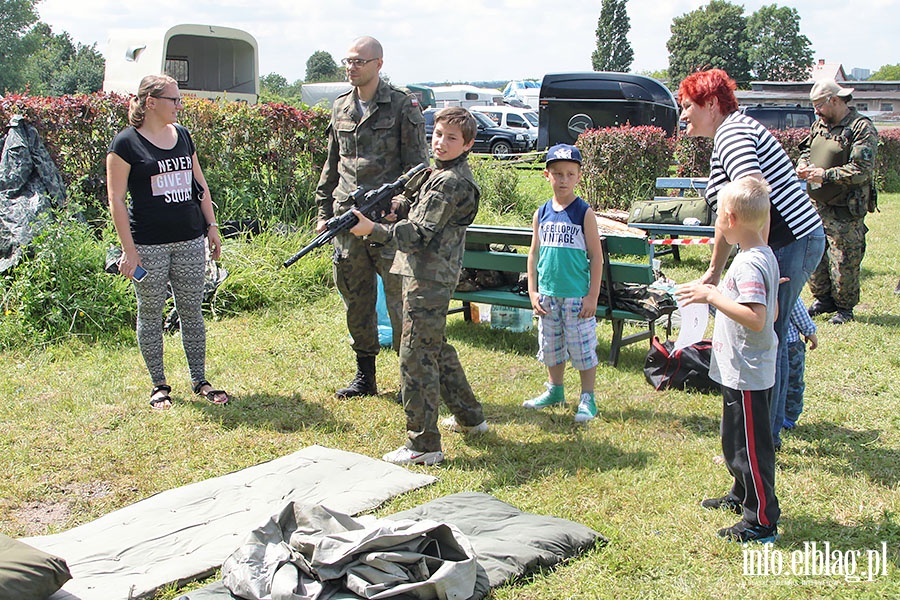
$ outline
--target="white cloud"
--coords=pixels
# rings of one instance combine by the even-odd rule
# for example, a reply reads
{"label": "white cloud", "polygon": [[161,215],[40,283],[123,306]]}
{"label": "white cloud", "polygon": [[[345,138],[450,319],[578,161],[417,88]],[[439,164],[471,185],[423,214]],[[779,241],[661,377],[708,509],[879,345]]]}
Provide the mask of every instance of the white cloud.
{"label": "white cloud", "polygon": [[[233,27],[249,31],[259,42],[261,75],[276,71],[291,81],[304,78],[306,60],[315,50],[325,50],[338,60],[352,39],[360,35],[374,35],[385,47],[385,72],[394,82],[481,80],[499,80],[541,76],[548,72],[591,70],[590,55],[595,46],[595,32],[601,3],[596,0],[572,0],[558,4],[543,0],[459,0],[455,2],[388,0],[156,0],[152,3],[124,3],[119,0],[42,0],[37,7],[43,21],[48,22],[56,32],[67,31],[77,43],[96,43],[103,52],[110,29],[156,27],[163,29],[179,23],[198,23]],[[864,4],[840,0],[795,0],[792,4],[801,15],[801,32],[810,37],[816,58],[843,63],[846,69],[861,67],[873,69],[898,62],[894,41],[900,0],[870,0]],[[629,36],[635,55],[633,70],[655,70],[667,68],[667,47],[672,19],[709,3],[701,0],[629,0],[627,7],[631,26]],[[748,15],[771,0],[740,1]]]}

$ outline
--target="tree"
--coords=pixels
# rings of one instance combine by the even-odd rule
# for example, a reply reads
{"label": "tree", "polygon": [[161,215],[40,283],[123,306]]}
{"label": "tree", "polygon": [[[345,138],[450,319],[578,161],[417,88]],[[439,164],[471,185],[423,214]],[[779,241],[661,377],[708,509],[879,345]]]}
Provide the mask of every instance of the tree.
{"label": "tree", "polygon": [[724,0],[711,0],[707,6],[674,18],[671,28],[672,35],[666,44],[669,54],[669,74],[673,85],[677,85],[682,79],[692,72],[704,68],[722,68],[741,86],[748,86],[750,79],[750,68],[746,50],[746,19],[743,15],[743,7],[734,5]]}
{"label": "tree", "polygon": [[313,53],[306,62],[306,82],[334,81],[339,79],[339,69],[334,59],[328,52],[318,50]]}
{"label": "tree", "polygon": [[808,79],[813,61],[813,54],[810,40],[804,35],[800,34],[800,17],[796,9],[773,4],[763,6],[747,19],[747,54],[752,74],[756,79],[766,81],[804,81]]}
{"label": "tree", "polygon": [[288,83],[285,77],[279,74],[272,72],[260,78],[260,85],[261,91],[267,91],[276,95],[281,95],[285,87],[287,87]]}
{"label": "tree", "polygon": [[878,81],[900,81],[900,63],[892,65],[884,65],[881,67],[869,77],[869,80]]}
{"label": "tree", "polygon": [[73,43],[68,33],[54,35],[49,25],[39,22],[23,37],[23,46],[28,54],[22,59],[21,72],[22,79],[27,85],[30,93],[35,95],[56,96],[79,93],[94,93],[102,88],[105,65],[105,60],[96,49],[96,44],[89,46]]}
{"label": "tree", "polygon": [[606,71],[629,72],[633,59],[633,50],[627,38],[630,27],[630,23],[626,8],[627,0],[603,0],[596,30],[597,46],[592,55],[592,63],[594,71]]}
{"label": "tree", "polygon": [[23,87],[20,70],[23,58],[27,54],[25,45],[22,39],[29,27],[37,21],[39,17],[35,9],[38,0],[0,0],[0,95],[6,91],[21,91]]}

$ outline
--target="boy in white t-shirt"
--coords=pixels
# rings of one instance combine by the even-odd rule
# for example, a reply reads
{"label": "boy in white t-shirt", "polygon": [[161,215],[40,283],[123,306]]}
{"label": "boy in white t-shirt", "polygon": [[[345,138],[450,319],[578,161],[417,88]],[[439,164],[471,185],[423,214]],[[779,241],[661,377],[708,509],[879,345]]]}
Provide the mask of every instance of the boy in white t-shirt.
{"label": "boy in white t-shirt", "polygon": [[721,425],[722,447],[726,465],[733,478],[732,489],[724,497],[706,499],[700,505],[708,509],[726,509],[742,515],[742,521],[718,531],[719,537],[738,542],[773,542],[778,539],[777,526],[780,510],[774,489],[775,471],[775,451],[769,415],[772,390],[775,383],[775,369],[778,341],[774,330],[777,308],[779,270],[776,258],[766,242],[764,231],[769,221],[769,185],[760,177],[748,176],[729,183],[719,191],[716,226],[729,244],[738,245],[740,250],[719,286],[695,282],[678,286],[676,296],[684,303],[706,303],[716,308],[710,377],[722,385],[723,415]]}

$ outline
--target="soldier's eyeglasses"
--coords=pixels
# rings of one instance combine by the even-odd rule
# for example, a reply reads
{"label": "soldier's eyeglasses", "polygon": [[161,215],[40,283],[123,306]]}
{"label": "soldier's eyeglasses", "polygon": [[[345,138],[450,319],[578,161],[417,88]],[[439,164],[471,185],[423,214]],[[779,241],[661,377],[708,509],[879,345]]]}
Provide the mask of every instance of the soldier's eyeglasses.
{"label": "soldier's eyeglasses", "polygon": [[367,59],[363,59],[343,58],[341,60],[341,64],[346,67],[349,66],[359,67],[373,61],[378,60],[377,58]]}
{"label": "soldier's eyeglasses", "polygon": [[813,103],[813,107],[816,111],[820,109],[831,99],[831,95],[821,100],[817,103]]}

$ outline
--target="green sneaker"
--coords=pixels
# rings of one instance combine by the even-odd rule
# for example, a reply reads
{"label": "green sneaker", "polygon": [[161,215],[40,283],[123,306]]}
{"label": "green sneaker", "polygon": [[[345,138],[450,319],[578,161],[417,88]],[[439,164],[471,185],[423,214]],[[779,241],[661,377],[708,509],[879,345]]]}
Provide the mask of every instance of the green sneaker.
{"label": "green sneaker", "polygon": [[575,422],[580,423],[589,421],[595,418],[598,412],[596,406],[593,392],[582,392],[575,417]]}
{"label": "green sneaker", "polygon": [[524,401],[522,406],[527,408],[538,409],[565,403],[564,390],[564,385],[555,385],[545,381],[546,391],[537,397]]}

